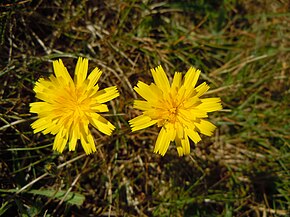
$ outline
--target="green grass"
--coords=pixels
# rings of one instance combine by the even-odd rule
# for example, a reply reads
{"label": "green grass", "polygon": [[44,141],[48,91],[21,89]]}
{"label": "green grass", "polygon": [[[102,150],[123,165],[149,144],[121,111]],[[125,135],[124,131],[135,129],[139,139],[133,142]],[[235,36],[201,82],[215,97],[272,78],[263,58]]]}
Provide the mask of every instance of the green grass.
{"label": "green grass", "polygon": [[[290,13],[288,1],[201,1],[129,1],[60,1],[14,1],[0,4],[0,112],[0,155],[0,215],[11,216],[200,216],[288,216],[290,208],[290,122],[289,61],[290,57],[289,34]],[[69,71],[73,72],[78,55],[89,58],[89,68],[100,67],[104,73],[100,80],[101,87],[117,85],[121,95],[109,104],[111,113],[107,117],[117,128],[111,137],[96,133],[97,152],[87,157],[80,146],[76,152],[64,151],[63,155],[52,151],[53,135],[33,134],[30,125],[35,118],[29,111],[29,103],[36,101],[32,88],[39,77],[48,77],[52,72],[52,60],[62,58]],[[191,65],[203,70],[199,83],[206,81],[212,86],[210,95],[222,97],[224,110],[210,114],[210,120],[218,126],[213,138],[204,136],[198,146],[191,145],[191,155],[179,158],[173,144],[164,157],[154,154],[153,147],[158,130],[154,127],[131,133],[127,121],[138,114],[132,107],[136,94],[132,88],[139,80],[151,83],[150,68],[161,64],[171,77],[175,71],[186,71]]]}

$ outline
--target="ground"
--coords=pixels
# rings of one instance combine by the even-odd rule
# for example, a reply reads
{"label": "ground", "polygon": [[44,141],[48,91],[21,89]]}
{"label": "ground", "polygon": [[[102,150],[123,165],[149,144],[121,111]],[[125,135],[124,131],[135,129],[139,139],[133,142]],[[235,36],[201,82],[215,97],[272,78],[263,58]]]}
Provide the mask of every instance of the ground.
{"label": "ground", "polygon": [[[0,3],[0,112],[0,155],[0,182],[1,202],[0,215],[11,216],[227,216],[288,216],[290,207],[290,163],[289,124],[290,110],[289,73],[290,3],[284,0],[237,1],[233,0],[213,1],[168,0],[162,1],[136,0],[116,1],[58,0],[54,1],[12,0]],[[117,86],[121,96],[108,103],[110,111],[105,115],[117,128],[110,137],[92,129],[97,147],[96,153],[86,156],[80,144],[75,152],[70,152],[66,148],[62,154],[52,150],[54,135],[34,134],[30,124],[36,119],[36,115],[29,112],[29,103],[37,101],[33,88],[36,81],[42,77],[47,78],[53,73],[52,61],[61,58],[72,75],[79,56],[89,58],[89,71],[98,66],[103,72],[99,82],[100,87]],[[173,143],[164,157],[153,153],[154,144],[160,129],[156,126],[131,133],[128,121],[141,113],[133,107],[133,100],[140,98],[133,89],[139,80],[149,84],[153,81],[150,69],[161,64],[171,80],[175,71],[185,73],[191,65],[202,71],[198,84],[206,81],[210,86],[209,96],[222,98],[223,110],[209,114],[208,120],[218,126],[213,137],[202,136],[202,141],[191,145],[190,155],[179,157]]]}

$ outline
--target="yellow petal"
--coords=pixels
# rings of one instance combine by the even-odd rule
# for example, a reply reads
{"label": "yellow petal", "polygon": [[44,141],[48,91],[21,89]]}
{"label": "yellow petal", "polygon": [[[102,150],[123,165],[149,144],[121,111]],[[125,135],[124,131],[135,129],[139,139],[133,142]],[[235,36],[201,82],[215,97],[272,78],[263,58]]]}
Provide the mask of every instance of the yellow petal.
{"label": "yellow petal", "polygon": [[199,86],[195,88],[195,92],[196,90],[197,92],[196,96],[200,97],[201,96],[207,91],[208,91],[209,87],[206,83],[207,82],[203,82],[203,83],[199,85]]}
{"label": "yellow petal", "polygon": [[167,92],[169,91],[170,87],[169,81],[166,74],[163,69],[162,66],[159,66],[154,69],[151,69],[151,71],[154,81],[158,88],[160,88],[162,91]]}
{"label": "yellow petal", "polygon": [[179,156],[185,155],[190,153],[190,146],[187,134],[186,128],[183,126],[179,124],[176,124],[176,128],[177,132],[175,139],[174,138],[177,148],[177,149]]}
{"label": "yellow petal", "polygon": [[67,69],[64,65],[61,59],[53,61],[53,66],[54,72],[57,78],[58,76],[58,78],[62,77],[66,83],[66,84],[71,83],[73,83],[73,81],[67,70]]}
{"label": "yellow petal", "polygon": [[108,105],[102,104],[99,104],[91,106],[91,108],[90,109],[95,112],[108,112],[109,110],[107,106]]}
{"label": "yellow petal", "polygon": [[184,108],[189,109],[198,105],[202,103],[201,102],[199,98],[200,97],[194,96],[189,98],[184,102]]}
{"label": "yellow petal", "polygon": [[70,134],[70,138],[69,141],[70,139],[69,144],[69,151],[75,151],[76,146],[77,142],[78,139],[76,135],[75,130],[72,130]]}
{"label": "yellow petal", "polygon": [[143,111],[148,110],[152,108],[150,103],[146,101],[136,100],[134,100],[134,108],[138,109],[143,110]]}
{"label": "yellow petal", "polygon": [[81,119],[83,120],[79,120],[79,124],[80,134],[86,138],[86,135],[90,134],[89,133],[89,127],[88,129],[89,121],[86,119]]}
{"label": "yellow petal", "polygon": [[33,89],[35,93],[42,92],[46,90],[46,89],[50,89],[54,87],[53,86],[51,82],[51,81],[44,79],[45,78],[41,78],[35,83],[35,87]]}
{"label": "yellow petal", "polygon": [[170,144],[170,142],[174,140],[176,136],[176,130],[172,127],[170,127],[166,129],[165,138],[166,136],[164,143],[164,145],[161,144],[161,146],[159,150],[159,152],[163,157],[167,151]]}
{"label": "yellow petal", "polygon": [[146,100],[150,102],[155,102],[159,100],[160,96],[159,94],[158,96],[158,92],[154,91],[154,86],[150,86],[140,81],[136,84],[138,85],[134,87],[134,90],[142,97]]}
{"label": "yellow petal", "polygon": [[176,136],[175,142],[177,150],[179,156],[183,156],[184,155],[184,151],[182,145],[181,144],[181,140],[177,137]]}
{"label": "yellow petal", "polygon": [[67,137],[63,137],[61,143],[60,142],[59,152],[62,153],[67,143]]}
{"label": "yellow petal", "polygon": [[99,87],[97,83],[95,86],[89,87],[89,85],[86,89],[86,94],[88,98],[93,98],[93,97],[98,95],[98,93]]}
{"label": "yellow petal", "polygon": [[164,146],[169,146],[170,141],[168,139],[167,141],[166,134],[166,129],[163,127],[162,127],[158,135],[154,149],[154,153],[160,153],[160,149]]}
{"label": "yellow petal", "polygon": [[197,108],[194,108],[189,110],[192,115],[193,119],[190,120],[195,120],[197,118],[204,118],[208,117],[207,112],[203,110],[201,110]]}
{"label": "yellow petal", "polygon": [[90,74],[88,77],[89,82],[88,87],[89,88],[93,88],[91,87],[95,86],[99,79],[102,73],[102,71],[96,67]]}
{"label": "yellow petal", "polygon": [[45,101],[49,103],[53,103],[55,99],[55,98],[54,96],[50,94],[46,94],[45,92],[37,92],[36,94],[36,98],[40,99],[41,100]]}
{"label": "yellow petal", "polygon": [[175,72],[172,83],[171,87],[174,88],[179,88],[181,87],[182,79],[182,73],[178,72]]}
{"label": "yellow petal", "polygon": [[163,92],[156,84],[152,83],[151,83],[149,87],[152,93],[153,91],[154,95],[160,98],[161,95],[162,97]]}
{"label": "yellow petal", "polygon": [[112,124],[100,115],[96,113],[92,113],[89,118],[91,124],[97,129],[103,133],[107,135],[111,135],[112,132],[115,128]]}
{"label": "yellow petal", "polygon": [[76,147],[77,143],[77,140],[81,138],[82,136],[80,132],[79,122],[78,124],[78,122],[74,120],[74,122],[71,127],[70,132],[71,132],[69,136],[70,143],[69,144],[69,150],[74,151]]}
{"label": "yellow petal", "polygon": [[187,128],[185,128],[185,131],[189,138],[196,144],[200,141],[201,141],[201,137],[199,135],[195,130]]}
{"label": "yellow petal", "polygon": [[45,118],[40,118],[38,119],[31,124],[31,126],[34,130],[34,133],[38,133],[38,132],[42,131],[47,128],[47,127],[50,122],[51,121],[49,121]]}
{"label": "yellow petal", "polygon": [[198,128],[201,133],[205,135],[210,136],[212,135],[216,127],[214,126],[216,125],[214,125],[208,121],[201,119],[199,123],[197,122],[194,123],[197,128]]}
{"label": "yellow petal", "polygon": [[58,133],[60,130],[62,126],[61,125],[56,123],[56,121],[50,121],[47,125],[46,129],[42,132],[44,135],[50,133],[54,135]]}
{"label": "yellow petal", "polygon": [[111,100],[119,96],[119,93],[116,87],[117,86],[111,86],[113,87],[109,87],[97,92],[97,96],[96,94],[95,98],[98,102],[99,103],[103,103]]}
{"label": "yellow petal", "polygon": [[181,143],[183,150],[184,155],[188,155],[190,152],[190,145],[187,135],[185,135],[185,136],[182,140],[181,138]]}
{"label": "yellow petal", "polygon": [[79,123],[75,118],[72,126],[73,126],[72,130],[73,128],[74,136],[78,139],[82,138],[81,137],[80,129],[79,124]]}
{"label": "yellow petal", "polygon": [[139,116],[135,118],[130,120],[129,123],[131,127],[133,132],[138,130],[146,128],[155,124],[159,121],[157,120],[152,120],[150,117],[142,115],[140,116]]}
{"label": "yellow petal", "polygon": [[188,109],[181,109],[177,110],[179,111],[179,116],[183,118],[185,120],[192,120],[196,119],[194,117],[194,113],[190,112],[192,111]]}
{"label": "yellow petal", "polygon": [[96,150],[96,148],[94,140],[92,135],[91,134],[90,132],[87,137],[88,144],[90,145],[90,148],[92,152],[95,152]]}
{"label": "yellow petal", "polygon": [[184,131],[183,127],[180,122],[176,122],[175,124],[175,128],[177,132],[176,137],[180,139],[181,140],[184,136]]}
{"label": "yellow petal", "polygon": [[87,155],[91,153],[91,151],[90,146],[87,142],[83,137],[82,135],[80,139],[81,140],[81,144],[84,150]]}
{"label": "yellow petal", "polygon": [[88,155],[96,151],[96,149],[94,141],[92,136],[90,133],[84,137],[82,135],[81,139],[81,143],[84,150],[87,155]]}
{"label": "yellow petal", "polygon": [[200,109],[201,109],[207,112],[211,112],[220,110],[222,109],[221,100],[220,98],[204,98],[206,99],[201,99],[201,104],[196,107]]}
{"label": "yellow petal", "polygon": [[56,135],[54,140],[53,149],[54,150],[55,150],[61,153],[63,150],[65,145],[64,142],[66,142],[63,136],[63,129],[61,129]]}
{"label": "yellow petal", "polygon": [[75,75],[74,80],[75,78],[75,83],[77,86],[81,86],[85,80],[87,76],[88,68],[88,59],[79,57],[77,63],[75,70]]}
{"label": "yellow petal", "polygon": [[190,67],[186,74],[184,78],[184,85],[186,89],[190,89],[194,87],[195,87],[196,84],[200,74],[200,70],[193,68],[195,67]]}
{"label": "yellow petal", "polygon": [[48,106],[49,104],[45,102],[34,102],[29,104],[30,108],[30,112],[33,113],[38,113],[42,111],[43,111],[43,109],[47,108],[47,104]]}

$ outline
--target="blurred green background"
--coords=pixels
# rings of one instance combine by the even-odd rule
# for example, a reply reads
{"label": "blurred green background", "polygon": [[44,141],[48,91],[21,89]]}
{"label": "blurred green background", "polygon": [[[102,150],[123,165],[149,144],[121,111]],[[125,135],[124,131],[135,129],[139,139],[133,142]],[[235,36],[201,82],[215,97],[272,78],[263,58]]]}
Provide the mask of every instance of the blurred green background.
{"label": "blurred green background", "polygon": [[[0,2],[0,152],[0,215],[7,216],[227,216],[289,216],[290,204],[290,121],[289,65],[290,55],[290,3],[286,0],[248,0],[244,1],[232,0],[211,1],[169,0],[165,1],[135,0],[117,1],[59,0],[51,1],[16,0]],[[98,84],[102,87],[117,85],[121,96],[109,103],[110,111],[107,117],[117,128],[110,138],[92,129],[97,145],[97,152],[86,157],[80,144],[76,152],[65,151],[61,154],[52,151],[53,135],[33,134],[30,124],[37,117],[29,113],[29,103],[36,101],[33,90],[34,82],[41,77],[48,77],[52,72],[52,60],[61,58],[72,75],[78,56],[89,58],[89,70],[98,67],[104,72]],[[153,82],[149,70],[161,63],[170,78],[175,71],[186,72],[191,65],[202,70],[198,84],[205,81],[211,85],[209,96],[221,97],[224,110],[210,114],[209,120],[218,126],[213,137],[203,136],[200,143],[191,145],[191,155],[179,158],[175,146],[171,145],[165,157],[152,153],[158,130],[157,126],[131,133],[127,121],[140,113],[131,107],[138,96],[132,89],[140,79],[146,83]]]}

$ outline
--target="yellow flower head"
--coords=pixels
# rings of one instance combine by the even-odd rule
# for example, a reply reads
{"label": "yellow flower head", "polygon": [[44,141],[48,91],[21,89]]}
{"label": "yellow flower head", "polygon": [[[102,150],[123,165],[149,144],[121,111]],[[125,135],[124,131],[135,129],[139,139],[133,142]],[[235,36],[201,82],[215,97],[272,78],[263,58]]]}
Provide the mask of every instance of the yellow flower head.
{"label": "yellow flower head", "polygon": [[56,135],[54,140],[53,149],[62,152],[69,141],[69,150],[73,152],[79,139],[86,153],[89,154],[96,151],[94,140],[89,128],[89,123],[103,133],[110,136],[115,127],[108,121],[96,112],[108,112],[108,107],[104,103],[113,99],[119,96],[118,90],[115,86],[99,90],[98,84],[96,84],[102,73],[97,67],[87,77],[88,65],[88,59],[79,58],[75,70],[74,80],[72,79],[62,61],[62,60],[53,61],[53,67],[55,75],[51,75],[49,80],[41,78],[37,81],[34,90],[37,98],[44,102],[35,102],[30,104],[30,112],[38,114],[38,119],[31,125],[35,133],[42,131],[45,135],[49,133]]}
{"label": "yellow flower head", "polygon": [[220,98],[211,98],[199,99],[210,87],[205,82],[195,88],[200,72],[201,71],[191,67],[182,80],[182,73],[176,72],[171,85],[162,67],[160,66],[150,70],[152,74],[155,83],[148,85],[140,81],[139,81],[134,89],[146,101],[136,100],[134,102],[134,108],[139,109],[143,111],[141,115],[129,121],[132,131],[143,129],[155,124],[161,128],[155,145],[154,152],[164,156],[168,148],[171,141],[175,141],[179,156],[185,155],[190,153],[190,148],[189,137],[194,143],[198,143],[201,139],[199,133],[211,136],[215,128],[213,124],[203,119],[204,118],[208,117],[207,113],[223,109],[222,108]]}

